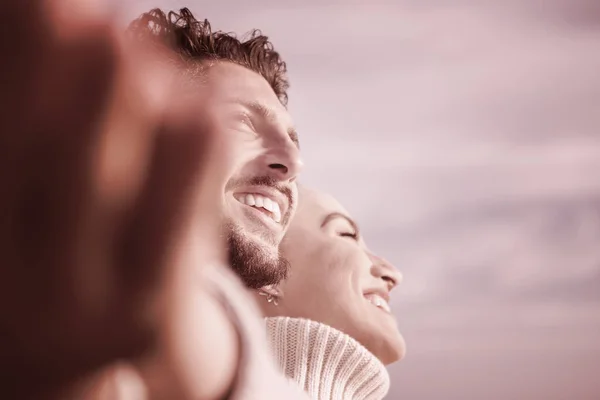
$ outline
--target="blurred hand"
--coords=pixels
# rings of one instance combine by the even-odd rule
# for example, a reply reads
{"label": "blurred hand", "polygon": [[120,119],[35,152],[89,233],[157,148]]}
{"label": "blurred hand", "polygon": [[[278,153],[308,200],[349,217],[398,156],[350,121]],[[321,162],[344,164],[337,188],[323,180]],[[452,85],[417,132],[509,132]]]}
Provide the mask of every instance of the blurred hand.
{"label": "blurred hand", "polygon": [[227,146],[204,134],[200,122],[193,119],[193,112],[178,104],[170,89],[177,73],[165,64],[153,62],[163,56],[138,45],[128,48],[109,22],[91,12],[80,15],[65,13],[65,3],[77,7],[78,2],[11,0],[3,2],[0,18],[5,34],[0,44],[2,90],[0,94],[0,329],[2,336],[0,356],[1,398],[36,397],[117,359],[136,357],[153,345],[159,324],[157,301],[170,266],[188,240],[191,227],[202,228],[194,234],[207,238],[206,248],[215,248],[218,225],[215,209],[220,196],[219,163]]}

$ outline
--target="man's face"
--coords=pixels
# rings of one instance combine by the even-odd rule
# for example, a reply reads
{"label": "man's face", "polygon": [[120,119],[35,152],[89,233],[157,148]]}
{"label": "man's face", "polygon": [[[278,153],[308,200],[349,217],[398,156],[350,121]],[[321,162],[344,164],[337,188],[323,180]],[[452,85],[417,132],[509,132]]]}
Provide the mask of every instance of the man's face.
{"label": "man's face", "polygon": [[203,86],[208,96],[207,106],[200,110],[200,117],[207,122],[208,129],[218,130],[218,134],[231,135],[234,148],[233,161],[223,188],[224,193],[223,200],[224,226],[227,235],[232,266],[248,287],[257,288],[278,282],[287,275],[287,262],[279,255],[279,245],[289,225],[297,204],[297,190],[295,179],[301,167],[297,137],[289,114],[265,79],[249,69],[227,62],[221,62],[208,67]]}

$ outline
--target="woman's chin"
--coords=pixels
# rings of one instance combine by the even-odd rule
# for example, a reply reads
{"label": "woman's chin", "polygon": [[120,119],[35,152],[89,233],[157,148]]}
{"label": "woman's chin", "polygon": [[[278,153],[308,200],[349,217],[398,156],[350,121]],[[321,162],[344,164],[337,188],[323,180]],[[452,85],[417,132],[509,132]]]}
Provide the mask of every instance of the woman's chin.
{"label": "woman's chin", "polygon": [[385,366],[392,364],[401,360],[405,357],[406,351],[406,344],[404,339],[400,332],[396,330],[393,335],[385,336],[387,337],[383,338],[382,337],[381,346],[374,354]]}

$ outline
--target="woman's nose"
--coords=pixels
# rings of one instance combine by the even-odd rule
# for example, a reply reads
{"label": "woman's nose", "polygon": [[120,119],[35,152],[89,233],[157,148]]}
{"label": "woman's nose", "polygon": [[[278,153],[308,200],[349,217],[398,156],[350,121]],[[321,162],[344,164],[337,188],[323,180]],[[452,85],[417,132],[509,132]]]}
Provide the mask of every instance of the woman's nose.
{"label": "woman's nose", "polygon": [[370,257],[373,263],[371,271],[374,276],[381,279],[386,282],[390,291],[396,286],[401,283],[403,277],[400,271],[390,263],[386,260],[380,257],[370,253]]}

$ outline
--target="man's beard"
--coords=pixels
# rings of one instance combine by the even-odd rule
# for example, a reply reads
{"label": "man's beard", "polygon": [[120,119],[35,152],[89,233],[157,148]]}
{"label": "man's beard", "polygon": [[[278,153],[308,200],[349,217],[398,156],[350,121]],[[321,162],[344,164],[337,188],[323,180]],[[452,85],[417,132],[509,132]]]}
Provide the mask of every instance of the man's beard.
{"label": "man's beard", "polygon": [[289,269],[289,262],[278,253],[274,256],[270,254],[258,244],[248,239],[235,227],[227,224],[226,229],[229,258],[229,261],[232,268],[246,286],[251,289],[258,289],[265,286],[278,284],[283,280],[287,278]]}

